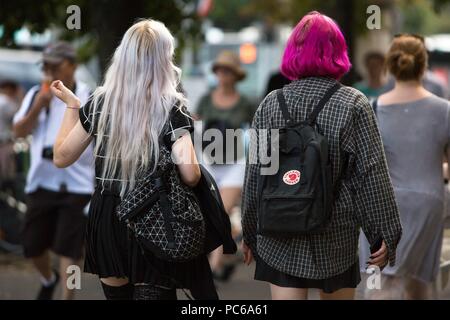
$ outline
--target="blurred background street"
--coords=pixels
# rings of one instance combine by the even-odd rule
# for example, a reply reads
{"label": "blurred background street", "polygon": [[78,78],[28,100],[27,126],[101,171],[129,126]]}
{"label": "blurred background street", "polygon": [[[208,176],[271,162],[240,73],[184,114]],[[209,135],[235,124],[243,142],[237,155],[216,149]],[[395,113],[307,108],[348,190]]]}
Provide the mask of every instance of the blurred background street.
{"label": "blurred background street", "polygon": [[[309,11],[317,10],[331,16],[341,27],[348,43],[352,69],[342,80],[344,84],[356,87],[372,102],[382,92],[393,86],[393,79],[388,75],[382,75],[382,85],[375,89],[371,87],[370,57],[385,54],[394,35],[405,32],[423,35],[429,55],[428,74],[441,97],[448,100],[450,89],[450,0],[339,0],[335,1],[293,0],[175,0],[134,1],[132,5],[125,1],[52,0],[38,1],[9,0],[0,2],[0,84],[15,88],[11,98],[14,110],[7,120],[11,122],[12,116],[19,108],[27,91],[44,83],[41,60],[43,49],[49,44],[58,40],[67,40],[76,48],[78,65],[75,75],[76,80],[84,82],[92,91],[100,84],[110,59],[124,32],[138,18],[149,17],[163,21],[176,38],[176,61],[182,70],[181,85],[189,101],[188,110],[195,115],[202,98],[217,86],[217,80],[211,66],[221,51],[232,50],[248,76],[236,85],[238,91],[247,98],[254,111],[271,89],[271,80],[279,84],[279,68],[284,46],[294,25]],[[30,166],[30,152],[31,136],[17,138],[10,135],[0,141],[10,147],[14,165],[11,170],[1,167],[0,184],[0,299],[34,299],[40,287],[39,276],[30,261],[24,259],[20,232],[26,214],[25,185]],[[253,280],[254,265],[247,267],[240,263],[235,263],[235,271],[226,282],[217,281],[220,299],[270,299],[269,284]],[[450,267],[450,210],[446,209],[439,279],[433,285],[433,299],[450,299],[449,271]],[[94,275],[82,274],[81,289],[76,292],[76,299],[104,299],[99,281]],[[368,5],[376,5],[380,10],[380,27],[370,28],[367,21],[372,11],[367,11]],[[232,225],[240,232],[240,198],[233,206]],[[356,299],[365,299],[365,282],[364,277],[356,293]],[[4,125],[6,121],[0,121],[0,131],[12,131]],[[318,292],[313,289],[310,299],[318,299]],[[81,15],[79,27],[75,15],[78,11]],[[60,297],[60,285],[54,296]],[[242,128],[248,128],[249,123],[242,123]],[[450,192],[446,189],[448,203]],[[179,292],[179,298],[184,299],[183,294]],[[447,184],[448,177],[442,181]]]}

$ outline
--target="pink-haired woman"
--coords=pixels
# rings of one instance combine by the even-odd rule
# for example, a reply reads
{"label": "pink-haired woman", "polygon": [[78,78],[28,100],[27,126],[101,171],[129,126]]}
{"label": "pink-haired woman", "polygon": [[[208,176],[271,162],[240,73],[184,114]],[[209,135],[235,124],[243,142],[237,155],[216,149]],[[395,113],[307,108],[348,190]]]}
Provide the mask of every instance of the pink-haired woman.
{"label": "pink-haired woman", "polygon": [[[305,234],[293,237],[264,236],[258,233],[258,181],[261,165],[257,148],[250,147],[249,159],[257,159],[247,163],[243,194],[242,217],[244,241],[243,246],[245,263],[250,264],[255,257],[256,263],[255,279],[269,282],[273,299],[307,299],[308,288],[319,288],[322,299],[353,299],[354,290],[360,281],[358,250],[358,238],[361,227],[372,244],[380,242],[367,263],[382,268],[387,264],[394,265],[396,249],[402,231],[392,185],[389,176],[382,144],[374,113],[366,97],[356,89],[342,86],[332,95],[316,119],[317,126],[328,141],[330,162],[332,169],[332,182],[335,187],[333,208],[330,220],[323,232],[315,234]],[[293,81],[281,89],[291,118],[295,122],[304,121],[325,94],[351,67],[348,56],[346,42],[337,24],[330,18],[317,12],[312,12],[304,17],[294,29],[287,43],[282,62],[281,73]],[[277,97],[278,91],[272,91],[262,102],[255,114],[252,127],[261,133],[260,129],[271,129],[284,128],[286,124]],[[258,144],[258,134],[249,143]]]}

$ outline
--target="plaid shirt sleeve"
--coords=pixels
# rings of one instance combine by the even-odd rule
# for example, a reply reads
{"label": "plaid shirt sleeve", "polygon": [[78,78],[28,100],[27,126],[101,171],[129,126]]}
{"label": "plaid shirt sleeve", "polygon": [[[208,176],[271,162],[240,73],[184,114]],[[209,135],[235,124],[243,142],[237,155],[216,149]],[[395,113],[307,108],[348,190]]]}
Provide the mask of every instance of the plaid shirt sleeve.
{"label": "plaid shirt sleeve", "polygon": [[356,216],[369,242],[373,243],[380,234],[387,246],[390,266],[395,265],[396,248],[401,236],[402,232],[398,209],[389,175],[382,142],[374,112],[366,98],[360,95],[358,95],[355,102],[354,141],[353,164],[354,162],[353,178],[355,194],[354,202]]}

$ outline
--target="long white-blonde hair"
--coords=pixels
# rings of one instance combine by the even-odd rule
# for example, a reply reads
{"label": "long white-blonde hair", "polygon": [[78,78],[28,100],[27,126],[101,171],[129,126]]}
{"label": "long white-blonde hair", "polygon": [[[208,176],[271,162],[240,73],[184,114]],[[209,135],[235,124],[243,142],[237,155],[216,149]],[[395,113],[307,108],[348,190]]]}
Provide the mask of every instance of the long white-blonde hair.
{"label": "long white-blonde hair", "polygon": [[[92,109],[94,116],[98,115],[96,145],[94,151],[95,156],[100,156],[100,149],[104,148],[103,153],[102,183],[111,182],[117,179],[121,180],[121,195],[135,186],[137,175],[142,170],[150,170],[154,171],[158,162],[160,150],[158,140],[168,118],[170,110],[178,99],[182,106],[186,101],[182,93],[177,91],[182,71],[173,63],[174,47],[174,38],[162,22],[146,19],[137,22],[127,30],[115,52],[102,85],[94,91],[92,101]],[[96,112],[100,106],[100,113]]]}

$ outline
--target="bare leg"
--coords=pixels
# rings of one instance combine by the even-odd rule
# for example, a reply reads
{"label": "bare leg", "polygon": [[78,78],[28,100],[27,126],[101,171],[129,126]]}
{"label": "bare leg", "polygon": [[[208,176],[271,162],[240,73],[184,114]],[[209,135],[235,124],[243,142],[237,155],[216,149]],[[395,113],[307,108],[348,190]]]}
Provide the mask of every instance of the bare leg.
{"label": "bare leg", "polygon": [[241,195],[242,189],[243,188],[237,187],[225,187],[221,189],[220,188],[220,192],[225,209],[228,214],[230,214],[232,209],[237,203]]}
{"label": "bare leg", "polygon": [[370,294],[369,295],[371,300],[396,300],[403,299],[405,288],[405,281],[403,277],[395,276],[388,275],[382,274],[381,283],[381,289],[377,289],[367,290]]}
{"label": "bare leg", "polygon": [[[233,187],[229,188],[227,187],[220,190],[221,197],[227,214],[230,214],[232,209],[237,203],[241,195],[241,187]],[[216,271],[220,270],[223,264],[223,252],[222,247],[219,247],[210,254],[210,258],[209,260],[212,271]]]}
{"label": "bare leg", "polygon": [[32,261],[34,265],[42,277],[43,277],[47,280],[50,280],[52,276],[53,272],[51,266],[50,256],[48,250],[46,250],[43,254],[37,257],[35,257],[31,258]]}
{"label": "bare leg", "polygon": [[321,300],[354,300],[355,290],[354,288],[343,288],[331,293],[326,293],[321,290],[320,292],[320,296]]}
{"label": "bare leg", "polygon": [[270,285],[272,300],[306,300],[308,296],[308,289],[298,288],[289,288],[281,287],[271,284]]}
{"label": "bare leg", "polygon": [[101,278],[100,281],[105,284],[111,286],[115,287],[119,287],[125,285],[129,282],[127,278],[119,278],[113,277],[110,277],[106,278]]}
{"label": "bare leg", "polygon": [[67,287],[67,281],[68,277],[67,270],[69,266],[74,265],[79,265],[79,262],[76,261],[71,258],[62,256],[60,258],[60,272],[62,288],[62,299],[65,300],[72,300],[74,297],[74,290]]}
{"label": "bare leg", "polygon": [[223,250],[222,246],[220,246],[212,252],[211,253],[209,257],[209,261],[210,265],[212,271],[219,271],[222,266],[222,262]]}
{"label": "bare leg", "polygon": [[430,287],[428,284],[416,279],[412,278],[408,278],[406,279],[405,280],[405,299],[408,300],[422,300],[429,299],[430,297]]}

